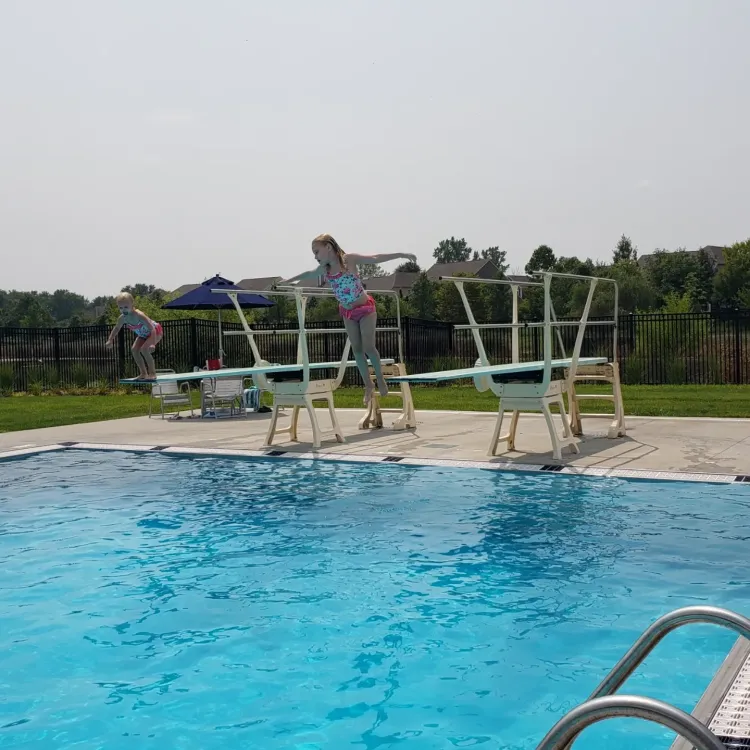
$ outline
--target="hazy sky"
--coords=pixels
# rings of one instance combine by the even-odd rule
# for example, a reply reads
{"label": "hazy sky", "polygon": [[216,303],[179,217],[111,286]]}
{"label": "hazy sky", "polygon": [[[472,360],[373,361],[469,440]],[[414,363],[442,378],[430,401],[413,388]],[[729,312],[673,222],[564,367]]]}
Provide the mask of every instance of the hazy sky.
{"label": "hazy sky", "polygon": [[629,234],[641,252],[735,242],[750,237],[750,43],[750,0],[250,0],[0,0],[0,288],[52,290],[65,287],[89,296],[116,293],[125,284],[147,281],[169,289],[219,273],[231,278],[294,274],[311,266],[310,241],[318,232],[331,232],[347,250],[362,252],[412,251],[425,266],[439,240],[456,234],[477,250],[495,244],[508,251],[512,269],[521,268],[536,245],[549,243],[558,254],[607,259],[621,233]]}

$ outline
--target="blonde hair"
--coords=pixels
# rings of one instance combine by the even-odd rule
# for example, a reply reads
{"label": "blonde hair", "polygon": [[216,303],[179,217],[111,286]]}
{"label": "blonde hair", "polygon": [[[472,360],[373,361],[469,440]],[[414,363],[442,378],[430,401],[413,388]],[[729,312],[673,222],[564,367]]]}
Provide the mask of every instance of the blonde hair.
{"label": "blonde hair", "polygon": [[115,300],[117,304],[122,303],[120,302],[128,303],[133,306],[134,302],[134,298],[130,293],[126,292],[121,292],[116,296]]}
{"label": "blonde hair", "polygon": [[329,233],[323,233],[313,239],[313,243],[329,244],[337,255],[337,258],[343,270],[347,270],[346,258],[346,254],[334,238]]}

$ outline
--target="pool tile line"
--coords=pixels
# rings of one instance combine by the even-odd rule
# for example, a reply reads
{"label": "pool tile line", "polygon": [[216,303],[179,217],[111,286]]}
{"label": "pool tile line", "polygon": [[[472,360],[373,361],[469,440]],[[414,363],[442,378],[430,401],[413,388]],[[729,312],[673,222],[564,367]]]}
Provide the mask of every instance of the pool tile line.
{"label": "pool tile line", "polygon": [[468,468],[497,471],[533,473],[540,472],[604,478],[622,478],[713,483],[750,483],[750,475],[690,473],[595,467],[567,466],[556,464],[529,464],[510,461],[482,461],[455,459],[437,459],[407,456],[300,452],[276,449],[241,449],[94,443],[68,441],[62,443],[9,450],[0,453],[0,461],[39,453],[68,450],[94,450],[136,452],[156,452],[169,455],[268,458],[366,463],[397,463],[408,466],[429,466],[451,468]]}

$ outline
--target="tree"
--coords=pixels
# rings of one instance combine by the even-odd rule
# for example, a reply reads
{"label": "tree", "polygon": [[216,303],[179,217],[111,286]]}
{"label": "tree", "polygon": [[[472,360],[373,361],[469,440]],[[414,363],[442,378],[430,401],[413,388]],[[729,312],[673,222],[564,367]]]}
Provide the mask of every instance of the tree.
{"label": "tree", "polygon": [[6,325],[14,327],[30,327],[34,328],[45,327],[50,327],[54,325],[54,320],[50,312],[41,302],[37,293],[24,292],[19,294],[6,314]]}
{"label": "tree", "polygon": [[56,321],[61,323],[66,321],[73,316],[81,318],[89,305],[88,301],[81,295],[62,289],[58,289],[50,296],[49,303],[49,308],[52,315]]}
{"label": "tree", "polygon": [[362,264],[358,266],[359,275],[364,279],[387,276],[389,274],[381,268],[378,264]]}
{"label": "tree", "polygon": [[686,293],[688,280],[691,274],[694,274],[698,283],[707,285],[705,262],[701,260],[698,254],[686,252],[683,248],[673,252],[658,250],[650,257],[647,267],[648,276],[657,295],[656,304],[661,307],[668,295],[673,294],[681,296]]}
{"label": "tree", "polygon": [[[455,323],[467,323],[468,319],[464,305],[457,288],[453,282],[443,282],[438,285],[436,296],[436,311],[438,320]],[[485,317],[481,289],[482,285],[470,283],[464,286],[464,290],[473,313],[478,322],[484,321]],[[468,274],[456,274],[462,276],[473,277]]]}
{"label": "tree", "polygon": [[421,269],[418,263],[414,261],[407,261],[397,266],[394,272],[399,272],[420,273]]}
{"label": "tree", "polygon": [[717,299],[721,304],[733,306],[743,306],[743,300],[747,300],[750,293],[750,238],[743,242],[736,243],[724,251],[725,265],[716,276],[714,286]]}
{"label": "tree", "polygon": [[552,249],[546,245],[539,245],[533,252],[529,261],[525,267],[526,274],[531,274],[536,272],[550,270],[555,266],[556,258]]}
{"label": "tree", "polygon": [[122,288],[122,291],[129,293],[134,297],[151,297],[158,293],[162,297],[166,296],[167,292],[164,290],[158,288],[152,284],[137,283],[133,285],[128,285]]}
{"label": "tree", "polygon": [[624,261],[637,261],[637,248],[632,245],[631,239],[623,234],[618,242],[613,254],[613,264]]}
{"label": "tree", "polygon": [[430,280],[425,272],[420,272],[409,294],[407,307],[410,314],[417,318],[428,320],[434,320],[436,316],[436,291],[437,283]]}
{"label": "tree", "polygon": [[436,259],[436,263],[448,263],[468,261],[471,257],[472,251],[464,238],[458,239],[452,236],[451,238],[441,241],[438,246],[433,252],[433,257]]}

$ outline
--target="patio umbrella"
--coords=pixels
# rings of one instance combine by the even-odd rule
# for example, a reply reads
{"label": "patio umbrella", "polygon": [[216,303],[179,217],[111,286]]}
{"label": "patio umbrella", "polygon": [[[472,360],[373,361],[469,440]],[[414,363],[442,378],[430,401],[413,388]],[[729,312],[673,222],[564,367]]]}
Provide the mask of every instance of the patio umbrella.
{"label": "patio umbrella", "polygon": [[[201,310],[216,310],[218,314],[219,332],[219,359],[223,365],[223,349],[221,325],[221,309],[235,309],[231,299],[227,296],[215,294],[210,290],[215,289],[223,289],[237,291],[241,291],[240,287],[217,274],[181,296],[163,305],[162,309]],[[249,293],[242,293],[237,296],[239,305],[243,308],[251,308],[270,307],[276,303],[263,296]]]}

